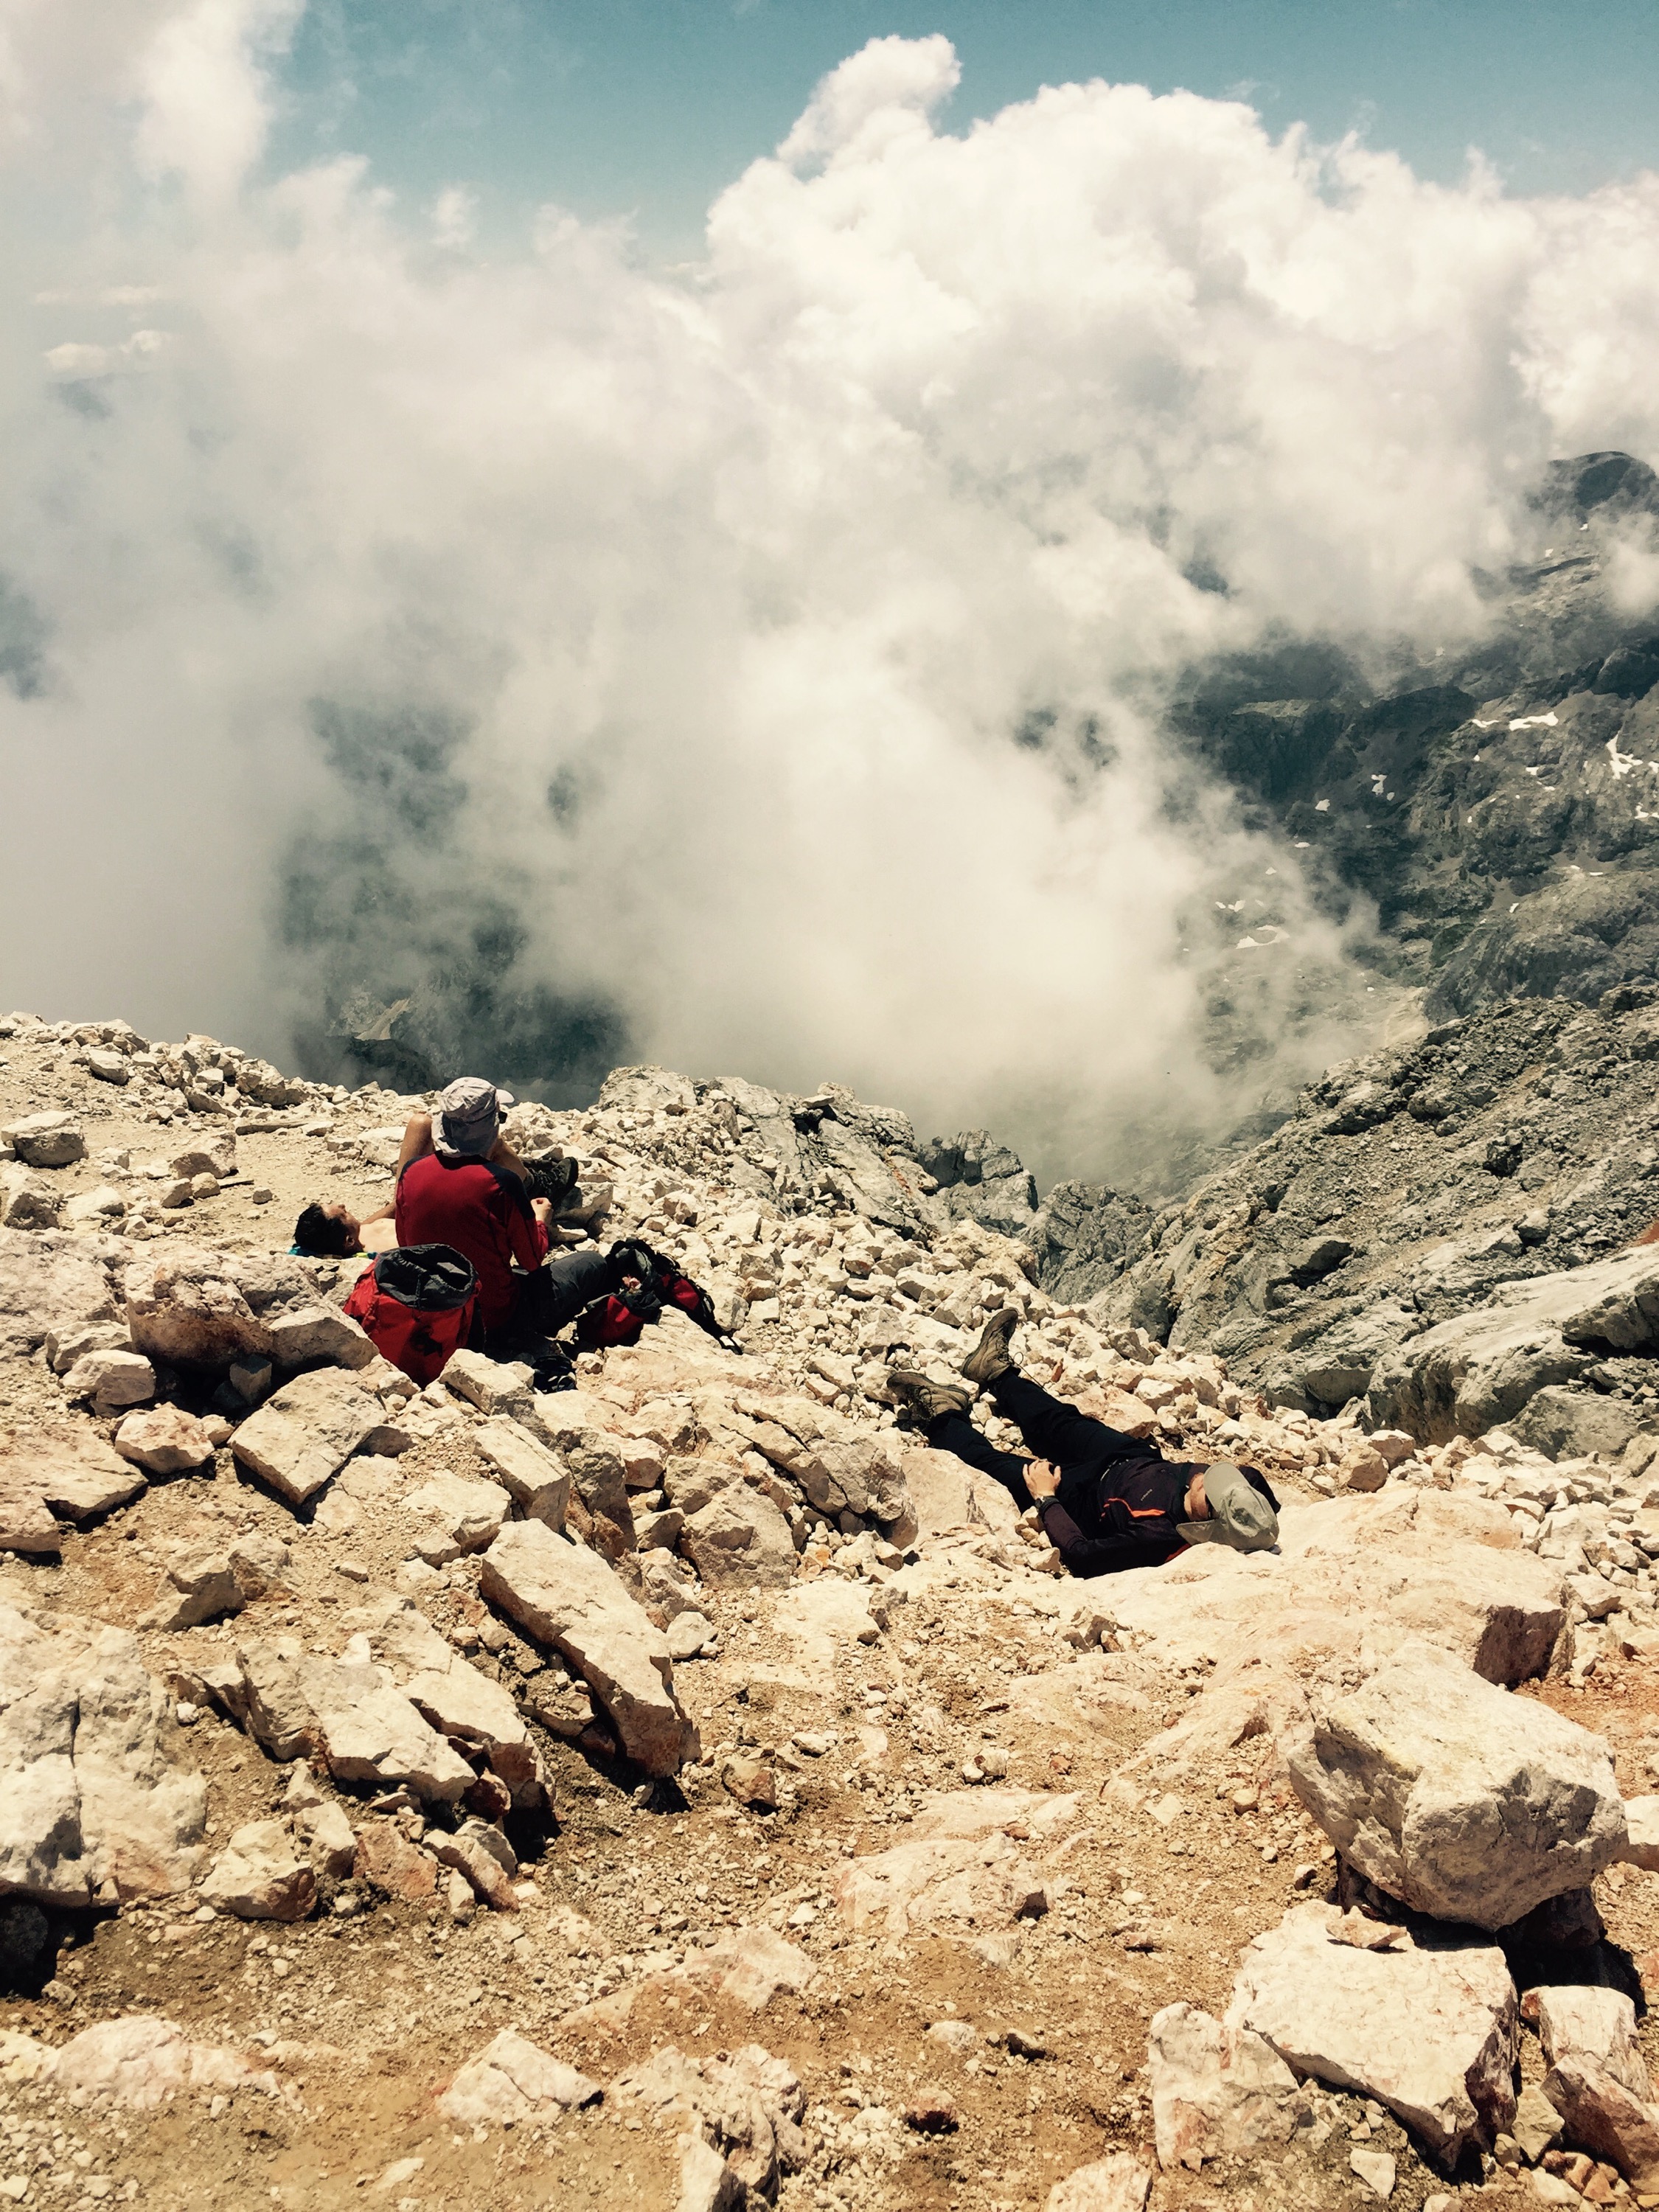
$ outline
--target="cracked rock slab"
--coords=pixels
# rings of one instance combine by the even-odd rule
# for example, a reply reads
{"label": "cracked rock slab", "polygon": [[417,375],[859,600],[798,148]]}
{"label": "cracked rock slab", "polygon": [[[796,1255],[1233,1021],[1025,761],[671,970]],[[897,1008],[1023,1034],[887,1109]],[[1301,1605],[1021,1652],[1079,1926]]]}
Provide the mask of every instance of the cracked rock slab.
{"label": "cracked rock slab", "polygon": [[550,2054],[511,2027],[503,2029],[476,2057],[459,2069],[449,2086],[436,2100],[438,2110],[458,2126],[480,2124],[510,2124],[559,2115],[598,2102],[604,2094],[600,2084]]}
{"label": "cracked rock slab", "polygon": [[1607,1743],[1534,1699],[1508,1694],[1439,1653],[1421,1646],[1407,1651],[1352,1694],[1329,1701],[1285,1746],[1292,1783],[1308,1810],[1352,1865],[1391,1895],[1435,1917],[1492,1929],[1507,1927],[1547,1899],[1586,1887],[1626,1844],[1625,1813]]}
{"label": "cracked rock slab", "polygon": [[1470,2144],[1486,2147],[1511,2124],[1516,2106],[1511,2075],[1518,2027],[1516,1993],[1501,1950],[1450,1937],[1426,1947],[1405,1934],[1396,1948],[1366,1950],[1331,1939],[1329,1907],[1311,1905],[1291,1909],[1277,1927],[1255,1938],[1244,1954],[1224,2025],[1261,2036],[1296,2073],[1376,2098],[1450,2167]]}
{"label": "cracked rock slab", "polygon": [[651,1775],[670,1775],[698,1753],[696,1730],[678,1704],[666,1639],[600,1555],[535,1521],[505,1525],[483,1556],[479,1591],[540,1642],[555,1647],[583,1676],[612,1724],[623,1750]]}
{"label": "cracked rock slab", "polygon": [[0,1889],[65,1907],[174,1893],[187,1887],[198,1863],[206,1814],[206,1788],[201,1776],[185,1762],[167,1692],[142,1666],[134,1637],[78,1618],[0,1605]]}
{"label": "cracked rock slab", "polygon": [[384,1415],[378,1401],[338,1370],[323,1369],[299,1376],[264,1403],[235,1432],[232,1448],[238,1461],[269,1483],[291,1504],[301,1505],[323,1487],[381,1423]]}

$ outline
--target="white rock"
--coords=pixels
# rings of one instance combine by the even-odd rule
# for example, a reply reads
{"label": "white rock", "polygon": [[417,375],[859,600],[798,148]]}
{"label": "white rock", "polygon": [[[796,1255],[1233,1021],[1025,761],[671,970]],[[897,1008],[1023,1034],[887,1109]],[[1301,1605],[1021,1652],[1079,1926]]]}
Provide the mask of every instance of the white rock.
{"label": "white rock", "polygon": [[1511,2075],[1516,2039],[1516,1997],[1500,1949],[1452,1940],[1425,1948],[1403,1934],[1396,1947],[1370,1951],[1330,1939],[1331,1908],[1312,1904],[1291,1909],[1277,1927],[1255,1938],[1244,1954],[1224,2024],[1261,2034],[1296,2072],[1373,2097],[1387,2106],[1448,2166],[1472,2142],[1486,2145],[1510,2124],[1515,2105]]}
{"label": "white rock", "polygon": [[436,2099],[438,2110],[458,2127],[483,2124],[507,2124],[553,2118],[597,2101],[603,2094],[602,2086],[573,2067],[551,2057],[513,2027],[503,2028],[483,2050],[459,2070],[447,2089]]}
{"label": "white rock", "polygon": [[221,1182],[236,1170],[236,1148],[234,1134],[223,1130],[205,1141],[197,1140],[172,1156],[169,1164],[173,1176],[189,1180],[207,1173]]}
{"label": "white rock", "polygon": [[82,1328],[119,1321],[106,1267],[99,1255],[96,1240],[50,1231],[34,1234],[0,1228],[0,1357],[28,1355],[52,1334],[64,1338]]}
{"label": "white rock", "polygon": [[1186,2002],[1177,2002],[1153,2015],[1149,2033],[1149,2075],[1157,2149],[1160,2165],[1166,2170],[1180,2163],[1197,2171],[1205,2158],[1240,2156],[1290,2139],[1304,2104],[1296,2077],[1269,2043],[1247,2030],[1229,2027]]}
{"label": "white rock", "polygon": [[127,1267],[125,1279],[127,1321],[137,1349],[171,1364],[222,1372],[238,1359],[271,1357],[270,1322],[283,1313],[318,1305],[316,1279],[302,1261],[283,1255],[204,1248],[170,1238]]}
{"label": "white rock", "polygon": [[116,2103],[139,2111],[154,2110],[180,2093],[254,2089],[276,2096],[283,2094],[275,2074],[256,2068],[232,2048],[192,2042],[180,2026],[154,2015],[140,2014],[103,2021],[82,2032],[56,2051],[48,2078],[52,2087],[82,2099],[106,2095]]}
{"label": "white rock", "polygon": [[623,1748],[650,1774],[669,1775],[697,1753],[696,1729],[678,1705],[667,1642],[603,1559],[536,1521],[507,1524],[483,1556],[480,1592],[543,1643],[553,1645],[580,1672],[611,1722]]}
{"label": "white rock", "polygon": [[1330,1701],[1285,1747],[1293,1783],[1304,1804],[1346,1857],[1378,1886],[1420,1911],[1487,1929],[1506,1928],[1546,1899],[1587,1886],[1625,1843],[1625,1816],[1607,1744],[1536,1700],[1507,1694],[1431,1648],[1417,1647],[1378,1673],[1355,1693]]}
{"label": "white rock", "polygon": [[0,1127],[0,1142],[11,1144],[18,1158],[28,1166],[45,1169],[61,1168],[86,1158],[86,1146],[81,1131],[66,1112],[53,1110],[35,1114]]}
{"label": "white rock", "polygon": [[758,1491],[741,1481],[728,1484],[713,1500],[684,1522],[681,1547],[692,1560],[703,1581],[715,1589],[741,1587],[783,1588],[794,1579],[797,1558],[788,1523],[777,1506]]}
{"label": "white rock", "polygon": [[279,1366],[295,1366],[315,1360],[325,1360],[345,1369],[364,1370],[380,1356],[374,1343],[355,1319],[321,1304],[295,1308],[273,1316],[269,1321],[270,1355]]}
{"label": "white rock", "polygon": [[266,1820],[245,1825],[234,1832],[202,1884],[202,1899],[221,1911],[244,1919],[299,1920],[307,1917],[317,1902],[316,1878],[309,1859],[298,1856],[291,1835],[282,1820]]}
{"label": "white rock", "polygon": [[291,1504],[301,1504],[325,1485],[383,1420],[378,1401],[339,1370],[323,1369],[300,1375],[273,1395],[236,1431],[231,1446],[237,1460],[268,1481]]}
{"label": "white rock", "polygon": [[183,1759],[169,1694],[140,1664],[136,1640],[129,1632],[64,1615],[28,1612],[0,1602],[0,1888],[65,1906],[178,1892],[187,1887],[196,1870],[206,1815],[206,1785]]}
{"label": "white rock", "polygon": [[64,1389],[71,1398],[94,1399],[100,1407],[120,1407],[147,1402],[155,1396],[156,1377],[150,1359],[134,1351],[106,1350],[90,1352],[76,1362],[64,1378]]}
{"label": "white rock", "polygon": [[9,1162],[0,1165],[0,1226],[20,1232],[47,1230],[58,1226],[63,1216],[65,1200],[61,1191],[41,1181],[20,1164]]}
{"label": "white rock", "polygon": [[167,1631],[182,1631],[240,1610],[246,1601],[228,1551],[186,1546],[176,1547],[167,1563],[167,1578],[156,1602],[141,1621],[143,1626]]}
{"label": "white rock", "polygon": [[338,1802],[323,1793],[307,1764],[297,1763],[284,1798],[284,1809],[300,1838],[305,1844],[313,1867],[319,1875],[341,1879],[351,1872],[356,1855],[356,1838],[347,1815]]}
{"label": "white rock", "polygon": [[686,2140],[681,2151],[679,2185],[674,2212],[741,2212],[750,2200],[748,2190],[740,2176],[713,2147],[695,2136]]}
{"label": "white rock", "polygon": [[1652,2084],[1638,2041],[1636,2013],[1632,2000],[1620,1990],[1593,1984],[1539,1985],[1528,1991],[1524,2009],[1528,2020],[1535,2015],[1544,2056],[1552,2065],[1568,2057],[1585,2058],[1599,2065],[1644,2103],[1652,2098]]}
{"label": "white rock", "polygon": [[446,1388],[489,1417],[505,1417],[532,1411],[532,1370],[526,1364],[496,1362],[478,1352],[464,1348],[452,1354],[441,1377]]}
{"label": "white rock", "polygon": [[1151,2171],[1130,2154],[1120,2153],[1081,2166],[1052,2186],[1046,2201],[1046,2212],[1143,2212],[1153,2179]]}
{"label": "white rock", "polygon": [[471,1432],[472,1443],[518,1505],[525,1518],[544,1522],[556,1531],[562,1532],[573,1481],[562,1463],[514,1419],[499,1418],[483,1420]]}
{"label": "white rock", "polygon": [[1393,2192],[1396,2181],[1396,2162],[1390,2154],[1360,2148],[1351,2151],[1349,2160],[1351,2169],[1378,2200],[1386,2200]]}
{"label": "white rock", "polygon": [[626,1477],[627,1460],[625,1443],[611,1425],[621,1417],[615,1407],[580,1389],[536,1396],[533,1413],[538,1434],[560,1455],[589,1511],[610,1518],[626,1532],[632,1524]]}
{"label": "white rock", "polygon": [[215,1449],[204,1422],[175,1406],[165,1405],[128,1415],[117,1429],[112,1441],[116,1454],[151,1474],[166,1475],[194,1470],[212,1464]]}
{"label": "white rock", "polygon": [[146,1486],[144,1474],[116,1451],[88,1423],[55,1423],[0,1440],[0,1486],[32,1489],[54,1513],[77,1522],[105,1513],[141,1494]]}
{"label": "white rock", "polygon": [[1615,1856],[1648,1870],[1659,1870],[1659,1795],[1646,1795],[1626,1800],[1626,1840]]}
{"label": "white rock", "polygon": [[421,1553],[433,1565],[486,1548],[500,1531],[508,1515],[510,1502],[507,1492],[495,1483],[467,1480],[447,1469],[438,1469],[403,1500],[405,1510],[432,1527],[438,1541],[428,1539]]}

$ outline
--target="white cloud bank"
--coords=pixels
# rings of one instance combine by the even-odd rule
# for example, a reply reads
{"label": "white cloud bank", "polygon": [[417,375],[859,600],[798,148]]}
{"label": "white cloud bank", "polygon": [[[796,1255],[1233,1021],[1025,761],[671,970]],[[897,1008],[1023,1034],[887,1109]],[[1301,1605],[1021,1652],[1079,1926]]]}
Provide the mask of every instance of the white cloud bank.
{"label": "white cloud bank", "polygon": [[[954,137],[936,119],[957,74],[945,40],[877,40],[828,77],[775,156],[756,162],[711,210],[707,264],[684,282],[641,270],[621,232],[544,211],[533,252],[507,264],[477,249],[465,191],[409,223],[358,163],[262,178],[270,62],[296,12],[282,0],[57,9],[11,0],[0,58],[8,222],[0,394],[12,478],[0,531],[23,697],[0,692],[8,856],[0,896],[0,998],[281,1045],[310,972],[276,935],[276,872],[292,842],[380,821],[438,938],[459,884],[500,896],[526,932],[515,974],[611,997],[644,1055],[805,1085],[831,1074],[936,1120],[1117,1112],[1194,1073],[1181,915],[1214,885],[1289,860],[1248,843],[1213,799],[1184,828],[1165,813],[1170,763],[1145,704],[1181,660],[1273,630],[1451,640],[1478,622],[1468,569],[1504,560],[1522,490],[1550,454],[1614,445],[1655,454],[1659,179],[1567,201],[1510,201],[1477,164],[1458,190],[1425,185],[1392,156],[1269,137],[1247,106],[1098,83],[1052,89]],[[317,738],[318,701],[438,731],[412,799],[392,762],[343,787]],[[1054,741],[1034,750],[1012,733],[1039,711],[1060,711]]]}

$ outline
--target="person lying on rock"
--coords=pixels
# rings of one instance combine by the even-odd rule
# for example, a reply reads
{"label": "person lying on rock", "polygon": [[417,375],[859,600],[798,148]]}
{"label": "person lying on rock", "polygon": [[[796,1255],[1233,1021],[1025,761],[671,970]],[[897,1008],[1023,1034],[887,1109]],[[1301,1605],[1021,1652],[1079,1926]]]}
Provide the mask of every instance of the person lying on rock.
{"label": "person lying on rock", "polygon": [[436,1116],[416,1115],[408,1123],[398,1165],[394,1215],[398,1244],[446,1244],[470,1261],[477,1276],[477,1300],[471,1346],[492,1357],[511,1357],[553,1335],[593,1297],[611,1288],[609,1258],[597,1249],[571,1252],[548,1262],[552,1206],[547,1196],[531,1196],[526,1166],[501,1137],[501,1116],[513,1098],[480,1078],[462,1078],[442,1091]]}
{"label": "person lying on rock", "polygon": [[307,1204],[295,1224],[290,1252],[301,1256],[343,1258],[375,1254],[395,1248],[398,1241],[393,1218],[393,1206],[389,1203],[359,1220],[341,1201]]}
{"label": "person lying on rock", "polygon": [[927,1442],[994,1478],[1024,1511],[1035,1507],[1045,1532],[1069,1572],[1080,1577],[1163,1564],[1189,1545],[1214,1540],[1246,1552],[1272,1547],[1278,1537],[1278,1501],[1261,1474],[1222,1460],[1207,1466],[1165,1462],[1155,1444],[1131,1438],[1053,1396],[1016,1370],[1007,1347],[1019,1315],[1007,1307],[992,1317],[962,1370],[968,1382],[982,1386],[1000,1413],[1017,1425],[1033,1459],[994,1448],[967,1418],[973,1392],[959,1386],[938,1384],[915,1370],[896,1370],[888,1380],[889,1395],[925,1422]]}

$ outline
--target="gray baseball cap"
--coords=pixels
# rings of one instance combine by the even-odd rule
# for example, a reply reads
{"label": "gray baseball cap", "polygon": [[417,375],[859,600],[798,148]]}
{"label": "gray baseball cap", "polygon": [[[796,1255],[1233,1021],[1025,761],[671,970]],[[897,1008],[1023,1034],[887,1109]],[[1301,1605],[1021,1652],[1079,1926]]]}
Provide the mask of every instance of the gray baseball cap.
{"label": "gray baseball cap", "polygon": [[513,1096],[476,1077],[455,1079],[441,1094],[434,1140],[440,1151],[460,1156],[483,1157],[490,1152],[498,1134],[501,1116],[514,1103]]}
{"label": "gray baseball cap", "polygon": [[1221,1543],[1244,1552],[1269,1548],[1278,1542],[1279,1515],[1235,1462],[1218,1461],[1201,1468],[1210,1516],[1206,1521],[1178,1523],[1178,1534],[1189,1544]]}

